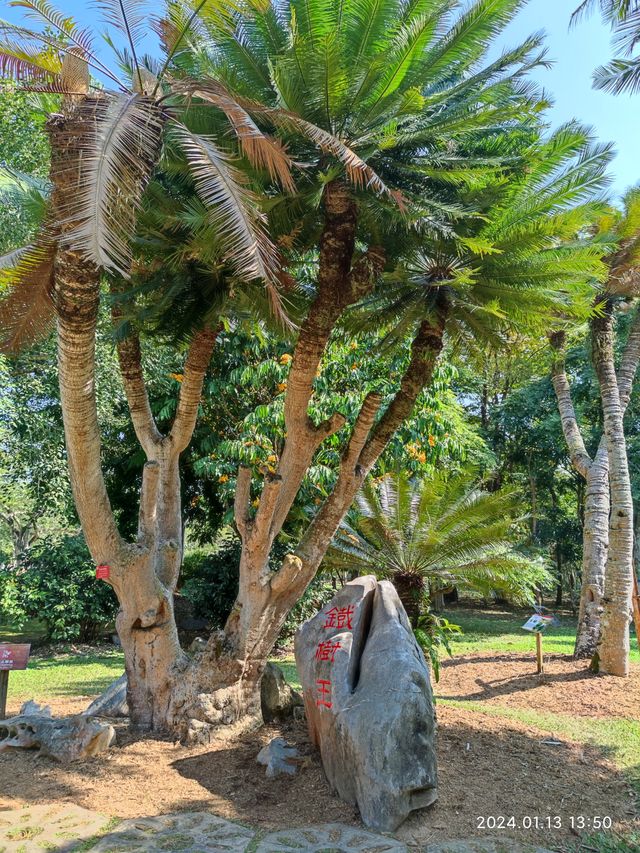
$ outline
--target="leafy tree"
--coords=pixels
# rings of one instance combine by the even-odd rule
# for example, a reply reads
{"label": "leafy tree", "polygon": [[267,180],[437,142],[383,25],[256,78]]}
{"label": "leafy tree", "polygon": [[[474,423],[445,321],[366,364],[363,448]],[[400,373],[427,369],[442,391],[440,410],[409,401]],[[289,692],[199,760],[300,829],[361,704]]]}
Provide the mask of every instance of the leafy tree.
{"label": "leafy tree", "polygon": [[47,638],[54,641],[95,642],[114,619],[117,611],[117,600],[112,590],[106,585],[96,581],[94,565],[82,536],[67,535],[60,538],[44,538],[23,553],[16,565],[0,570],[0,587],[2,594],[0,609],[19,628],[29,619],[38,619],[46,624]]}
{"label": "leafy tree", "polygon": [[[258,685],[266,660],[286,617],[314,576],[335,531],[365,479],[433,380],[447,331],[468,345],[476,314],[495,337],[512,324],[565,308],[580,284],[599,274],[599,251],[584,242],[560,248],[557,239],[586,212],[568,210],[599,188],[607,152],[590,149],[584,132],[568,127],[540,147],[537,94],[524,75],[541,60],[539,39],[533,38],[491,62],[486,57],[492,41],[519,8],[519,0],[479,0],[463,11],[441,4],[293,2],[288,11],[271,4],[230,10],[218,4],[169,4],[161,27],[165,62],[137,61],[135,21],[124,22],[119,3],[109,18],[132,38],[120,61],[131,82],[121,93],[89,91],[87,62],[118,87],[121,82],[96,56],[86,35],[39,0],[25,3],[63,33],[64,47],[21,27],[3,47],[6,64],[25,78],[63,91],[63,117],[49,121],[52,193],[47,225],[32,251],[18,255],[3,318],[13,344],[29,338],[53,304],[57,318],[60,389],[72,483],[78,511],[93,560],[112,564],[111,582],[120,602],[118,629],[125,651],[132,718],[138,724],[197,736],[204,726],[260,714]],[[217,336],[224,295],[258,279],[266,281],[277,308],[276,280],[289,303],[298,303],[301,318],[283,395],[284,440],[269,471],[241,465],[235,483],[235,522],[242,540],[238,597],[224,629],[224,644],[214,637],[199,660],[187,661],[179,647],[171,605],[181,560],[182,534],[178,464],[194,430],[204,377]],[[395,291],[409,285],[425,296],[404,320],[402,368],[394,386],[364,387],[352,410],[323,413],[313,407],[326,353],[344,313],[372,293],[386,270]],[[94,355],[101,269],[107,273],[112,291],[120,367],[135,432],[146,456],[137,537],[132,543],[122,538],[110,505],[101,463]],[[163,435],[153,417],[144,380],[138,329],[167,332],[174,320],[174,340],[190,340],[172,427]],[[310,467],[333,435],[340,439],[341,455],[333,486],[276,572],[268,561]],[[295,187],[292,163],[306,164]],[[42,282],[37,305],[29,281]]]}
{"label": "leafy tree", "polygon": [[32,206],[24,205],[24,190],[29,190],[33,185],[38,191],[44,187],[49,165],[49,149],[42,115],[30,102],[27,94],[16,89],[12,84],[0,83],[0,254],[25,244],[37,225],[37,195],[31,199]]}
{"label": "leafy tree", "polygon": [[559,352],[552,373],[564,433],[573,466],[585,479],[587,484],[583,532],[583,558],[582,589],[576,652],[577,656],[592,656],[592,667],[617,675],[628,676],[629,628],[633,589],[633,502],[623,418],[630,397],[640,357],[640,312],[637,307],[617,372],[614,355],[614,309],[617,303],[635,297],[638,292],[638,256],[640,236],[640,195],[636,189],[627,195],[623,210],[607,214],[599,225],[614,245],[608,256],[608,276],[604,285],[600,309],[591,321],[592,354],[603,414],[603,429],[599,445],[593,457],[589,453],[574,410],[570,388],[561,355],[564,339],[563,331],[551,336],[552,343]]}

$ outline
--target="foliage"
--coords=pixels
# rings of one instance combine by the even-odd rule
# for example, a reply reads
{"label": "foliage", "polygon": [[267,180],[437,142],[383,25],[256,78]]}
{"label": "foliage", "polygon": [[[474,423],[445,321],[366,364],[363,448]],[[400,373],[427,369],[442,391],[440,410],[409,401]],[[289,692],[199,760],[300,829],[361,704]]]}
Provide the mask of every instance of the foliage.
{"label": "foliage", "polygon": [[28,95],[15,89],[11,84],[0,83],[0,255],[23,244],[30,238],[38,221],[31,208],[23,203],[24,195],[19,189],[28,189],[32,180],[37,179],[37,186],[46,177],[48,169],[49,151],[44,129],[43,115],[30,104]]}
{"label": "foliage", "polygon": [[440,661],[443,649],[449,656],[453,656],[450,640],[453,635],[463,632],[461,627],[449,621],[446,617],[428,611],[418,616],[414,629],[414,633],[417,641],[430,661],[436,684],[440,677]]}
{"label": "foliage", "polygon": [[2,612],[19,626],[29,619],[37,617],[46,623],[48,638],[55,641],[66,641],[94,642],[116,616],[117,602],[111,587],[95,579],[95,567],[82,537],[68,535],[58,539],[43,539],[23,554],[16,566],[2,568]]}
{"label": "foliage", "polygon": [[404,472],[386,476],[378,482],[369,481],[357,498],[355,508],[340,527],[327,562],[333,568],[349,567],[359,574],[373,573],[393,580],[408,612],[417,616],[421,609],[428,589],[434,592],[452,586],[478,591],[487,597],[497,590],[514,601],[532,601],[537,588],[548,583],[550,577],[542,564],[515,549],[523,505],[514,489],[503,489],[491,492],[486,489],[473,470],[468,469],[452,476],[440,471],[429,478],[414,481]]}
{"label": "foliage", "polygon": [[594,82],[596,87],[617,94],[625,92],[636,93],[640,88],[640,59],[637,55],[637,46],[640,39],[640,9],[636,3],[629,0],[584,0],[572,15],[572,24],[582,16],[598,8],[604,21],[609,24],[613,32],[613,41],[615,52],[619,57],[600,67],[594,73]]}
{"label": "foliage", "polygon": [[184,558],[180,582],[180,592],[194,605],[194,615],[208,620],[214,629],[223,627],[234,603],[238,589],[240,553],[240,541],[229,528],[219,535],[211,551],[199,550],[188,552]]}

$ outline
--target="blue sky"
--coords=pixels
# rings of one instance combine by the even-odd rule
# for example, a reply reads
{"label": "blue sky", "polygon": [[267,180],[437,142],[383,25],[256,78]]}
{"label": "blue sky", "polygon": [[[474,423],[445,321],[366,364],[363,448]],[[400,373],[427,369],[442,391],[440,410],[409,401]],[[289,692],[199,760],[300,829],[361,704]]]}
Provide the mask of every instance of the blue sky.
{"label": "blue sky", "polygon": [[[594,69],[611,58],[610,32],[596,13],[569,31],[570,14],[580,0],[529,0],[529,2],[503,34],[500,46],[513,46],[533,32],[544,30],[550,58],[556,61],[550,70],[539,69],[534,75],[555,103],[549,114],[549,119],[553,127],[574,118],[592,127],[600,140],[615,143],[617,155],[611,166],[612,192],[619,196],[628,187],[640,181],[640,159],[637,154],[640,143],[640,96],[615,96],[591,89],[591,76]],[[96,22],[97,14],[92,4],[78,0],[53,0],[62,11],[72,14],[80,23],[87,24]],[[2,17],[12,20],[24,20],[22,10],[7,8]]]}

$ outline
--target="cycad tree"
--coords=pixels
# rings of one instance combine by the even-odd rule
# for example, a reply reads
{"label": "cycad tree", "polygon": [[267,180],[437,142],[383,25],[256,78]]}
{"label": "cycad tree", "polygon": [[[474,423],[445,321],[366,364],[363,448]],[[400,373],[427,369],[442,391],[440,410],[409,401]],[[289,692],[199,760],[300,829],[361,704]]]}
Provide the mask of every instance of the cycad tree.
{"label": "cycad tree", "polygon": [[428,608],[430,598],[441,589],[452,586],[489,596],[493,592],[500,592],[517,602],[532,601],[538,587],[550,579],[541,565],[517,550],[518,524],[523,514],[521,500],[515,490],[488,491],[472,469],[449,475],[443,470],[421,480],[413,480],[405,473],[390,474],[377,481],[369,479],[356,499],[355,505],[339,528],[327,558],[328,566],[357,574],[373,574],[393,581],[415,628],[419,614]]}
{"label": "cycad tree", "polygon": [[[341,520],[389,440],[432,377],[451,316],[453,290],[474,291],[476,270],[502,257],[507,282],[485,275],[484,315],[508,327],[511,308],[517,318],[539,314],[570,299],[569,287],[598,274],[597,252],[576,244],[573,255],[555,248],[567,209],[596,188],[602,176],[603,152],[590,153],[585,140],[549,165],[558,171],[548,192],[535,154],[540,103],[524,75],[540,58],[540,40],[533,38],[489,63],[486,55],[493,40],[520,7],[520,0],[481,0],[464,9],[436,0],[401,2],[294,0],[289,7],[263,2],[226,10],[215,4],[169,2],[157,28],[166,51],[162,65],[137,61],[133,45],[121,60],[134,82],[124,94],[89,93],[85,59],[114,80],[65,18],[56,19],[65,41],[62,60],[45,37],[16,32],[3,50],[9,69],[65,91],[64,114],[50,119],[53,189],[49,228],[17,266],[14,281],[49,280],[57,315],[61,393],[74,495],[95,562],[108,563],[121,606],[118,627],[125,651],[132,713],[137,723],[200,737],[211,726],[260,715],[258,684],[268,655],[289,610],[312,579]],[[130,267],[132,216],[161,150],[189,165],[187,221],[225,250],[209,266],[198,257],[198,274],[226,269],[232,280],[261,278],[291,288],[294,273],[311,299],[298,331],[283,404],[286,439],[271,472],[239,468],[234,513],[242,542],[239,594],[222,636],[214,636],[199,659],[190,662],[179,649],[171,605],[181,554],[178,461],[195,423],[203,377],[216,334],[209,326],[196,333],[186,362],[174,427],[162,437],[152,418],[142,374],[138,339],[130,336],[120,347],[122,375],[136,432],[149,461],[145,467],[137,542],[123,542],[113,519],[101,469],[94,393],[93,352],[101,268],[121,287]],[[384,403],[375,388],[363,389],[361,409],[346,428],[343,412],[314,417],[314,384],[328,341],[345,311],[373,292],[384,270],[400,269],[408,247],[433,260],[446,242],[447,264],[432,264],[418,285],[427,298],[405,326],[406,366],[395,394]],[[269,569],[269,555],[315,454],[326,437],[341,432],[344,449],[335,485],[278,571]],[[10,299],[27,308],[34,303],[17,283]],[[528,221],[531,251],[524,255],[517,236]],[[488,232],[478,238],[480,223],[499,229],[505,244]],[[51,19],[50,8],[39,2],[27,4]],[[266,230],[265,211],[279,250],[275,252]],[[294,189],[290,166],[301,164]],[[120,24],[121,3],[109,4]],[[145,234],[143,255],[155,243]],[[189,251],[173,253],[189,263]],[[511,287],[519,294],[507,304]]]}

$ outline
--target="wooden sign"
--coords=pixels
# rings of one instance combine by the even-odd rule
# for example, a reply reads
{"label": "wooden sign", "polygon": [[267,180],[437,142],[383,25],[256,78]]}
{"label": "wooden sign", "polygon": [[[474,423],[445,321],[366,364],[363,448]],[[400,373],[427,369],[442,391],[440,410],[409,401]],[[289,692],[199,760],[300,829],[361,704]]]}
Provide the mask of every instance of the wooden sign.
{"label": "wooden sign", "polygon": [[0,670],[22,670],[26,669],[30,653],[30,644],[0,644]]}
{"label": "wooden sign", "polygon": [[101,564],[96,567],[95,575],[97,579],[101,579],[105,580],[110,578],[110,566],[105,564]]}
{"label": "wooden sign", "polygon": [[12,644],[0,643],[0,720],[6,719],[6,709],[8,686],[9,672],[15,670],[23,670],[27,668],[30,651],[30,644]]}

